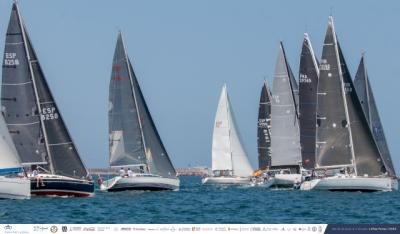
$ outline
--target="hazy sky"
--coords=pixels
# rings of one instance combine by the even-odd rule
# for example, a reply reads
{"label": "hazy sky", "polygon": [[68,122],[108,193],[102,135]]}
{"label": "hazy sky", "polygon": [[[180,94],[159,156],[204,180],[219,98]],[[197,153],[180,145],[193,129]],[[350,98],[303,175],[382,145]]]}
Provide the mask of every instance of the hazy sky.
{"label": "hazy sky", "polygon": [[[90,167],[104,167],[108,165],[108,123],[107,119],[108,89],[113,54],[118,30],[123,30],[126,46],[149,107],[162,139],[173,162],[176,167],[203,165],[209,166],[211,162],[211,148],[213,123],[221,87],[226,82],[239,129],[252,164],[256,167],[257,158],[256,141],[256,128],[259,97],[264,77],[271,83],[279,41],[283,39],[291,67],[297,76],[303,34],[306,30],[310,35],[316,55],[320,58],[329,13],[333,13],[337,34],[350,70],[354,77],[362,51],[366,51],[366,63],[372,85],[396,168],[400,168],[400,146],[397,142],[400,129],[398,121],[398,100],[400,81],[399,67],[400,41],[400,31],[397,26],[400,21],[400,2],[367,0],[361,1],[323,1],[319,0],[265,1],[204,0],[200,1],[179,0],[159,1],[145,0],[141,1],[125,0],[58,0],[20,0],[20,8],[34,47],[56,101],[84,162]],[[0,0],[0,51],[4,50],[4,41],[12,4],[12,0]]]}

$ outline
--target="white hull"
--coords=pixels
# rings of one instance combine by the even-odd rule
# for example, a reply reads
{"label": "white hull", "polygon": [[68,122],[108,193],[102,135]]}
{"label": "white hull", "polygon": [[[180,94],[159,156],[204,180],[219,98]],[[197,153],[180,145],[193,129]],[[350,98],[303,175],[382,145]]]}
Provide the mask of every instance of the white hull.
{"label": "white hull", "polygon": [[107,191],[111,192],[114,191],[137,190],[178,190],[180,185],[180,181],[177,177],[176,179],[172,178],[167,178],[156,176],[145,176],[141,175],[139,176],[133,175],[135,176],[125,177],[118,176],[106,181],[104,181],[100,188],[103,191]]}
{"label": "white hull", "polygon": [[250,185],[255,187],[259,187],[268,188],[274,185],[275,181],[276,180],[272,177],[266,180],[263,179],[265,178],[258,178],[255,180],[252,179],[251,183]]}
{"label": "white hull", "polygon": [[234,185],[247,184],[251,184],[251,182],[250,177],[224,177],[220,176],[222,177],[207,177],[202,179],[202,184],[217,184]]}
{"label": "white hull", "polygon": [[341,191],[389,191],[398,190],[398,183],[397,179],[380,177],[355,177],[345,176],[333,176],[319,179],[315,179],[310,181],[305,181],[301,184],[300,189],[303,190],[318,190]]}
{"label": "white hull", "polygon": [[0,198],[9,199],[29,199],[31,196],[30,180],[27,178],[9,178],[1,176],[0,177]]}
{"label": "white hull", "polygon": [[302,175],[300,174],[275,174],[274,177],[274,182],[275,180],[274,186],[281,187],[291,187],[296,184],[300,184],[302,179]]}

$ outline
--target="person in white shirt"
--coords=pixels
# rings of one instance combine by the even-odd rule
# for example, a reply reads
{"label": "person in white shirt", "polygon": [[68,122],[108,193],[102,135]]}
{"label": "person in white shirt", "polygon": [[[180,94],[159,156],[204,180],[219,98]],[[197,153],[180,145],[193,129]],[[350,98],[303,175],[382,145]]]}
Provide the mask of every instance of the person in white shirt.
{"label": "person in white shirt", "polygon": [[32,171],[32,175],[35,179],[36,177],[36,187],[39,187],[39,183],[42,185],[40,186],[45,186],[43,182],[43,178],[39,175],[39,167],[37,166],[35,170]]}
{"label": "person in white shirt", "polygon": [[119,175],[122,177],[126,176],[124,175],[126,174],[124,169],[123,168],[122,166],[121,169],[119,171]]}
{"label": "person in white shirt", "polygon": [[127,171],[128,177],[131,177],[133,174],[132,170],[131,170],[129,167]]}

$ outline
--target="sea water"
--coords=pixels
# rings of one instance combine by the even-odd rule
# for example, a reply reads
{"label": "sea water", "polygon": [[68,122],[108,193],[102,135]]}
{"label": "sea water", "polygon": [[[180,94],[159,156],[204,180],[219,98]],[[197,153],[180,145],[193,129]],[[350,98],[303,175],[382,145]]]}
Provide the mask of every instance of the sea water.
{"label": "sea water", "polygon": [[95,197],[83,198],[34,197],[29,200],[0,200],[0,223],[105,223],[109,224],[118,223],[400,223],[400,192],[380,192],[372,193],[350,192],[329,192],[315,191],[281,190],[242,186],[202,186],[200,177],[181,177],[181,187],[179,191],[166,191],[154,192],[132,191],[109,193],[102,192],[97,189]]}

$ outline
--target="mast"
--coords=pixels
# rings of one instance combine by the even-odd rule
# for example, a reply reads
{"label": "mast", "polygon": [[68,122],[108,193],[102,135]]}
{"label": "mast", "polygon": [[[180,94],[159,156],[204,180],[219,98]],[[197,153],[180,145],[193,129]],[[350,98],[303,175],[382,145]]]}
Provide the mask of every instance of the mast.
{"label": "mast", "polygon": [[357,170],[355,155],[353,141],[351,127],[350,119],[348,110],[348,106],[347,102],[345,89],[344,85],[343,74],[341,66],[341,60],[339,56],[339,52],[337,39],[332,16],[331,17],[330,15],[329,20],[332,26],[333,37],[334,43],[335,53],[338,64],[338,67],[339,77],[341,81],[342,95],[342,97],[344,101],[345,114],[346,116],[350,141],[350,146],[352,157],[352,164],[354,168],[355,174],[356,175],[358,175]]}
{"label": "mast", "polygon": [[146,145],[143,130],[142,123],[139,111],[140,111],[138,107],[136,95],[132,79],[132,76],[128,58],[126,50],[125,45],[122,34],[122,32],[119,32],[119,35],[121,38],[122,43],[124,51],[126,65],[128,70],[129,78],[131,86],[132,92],[136,110],[140,130],[141,134],[142,143],[144,148],[144,153],[146,157],[146,168],[148,173],[150,173],[150,171],[148,165],[148,158]]}
{"label": "mast", "polygon": [[40,102],[36,85],[35,75],[34,74],[32,66],[32,62],[37,62],[37,60],[33,61],[31,59],[30,53],[28,49],[27,44],[25,28],[22,21],[22,18],[19,11],[19,7],[16,0],[14,3],[18,17],[19,25],[20,26],[23,39],[23,42],[25,51],[28,61],[29,66],[29,70],[31,77],[32,82],[38,110],[39,114],[40,123],[44,138],[45,142],[45,147],[49,162],[50,170],[51,173],[54,174],[54,166],[52,162],[52,155],[51,155],[48,143],[48,139],[46,131],[44,125],[42,117],[42,110],[40,106]]}

